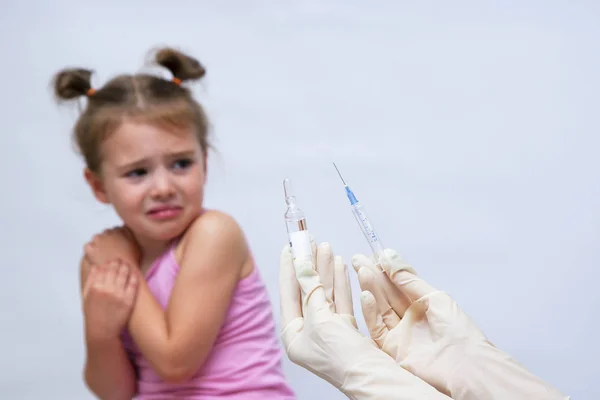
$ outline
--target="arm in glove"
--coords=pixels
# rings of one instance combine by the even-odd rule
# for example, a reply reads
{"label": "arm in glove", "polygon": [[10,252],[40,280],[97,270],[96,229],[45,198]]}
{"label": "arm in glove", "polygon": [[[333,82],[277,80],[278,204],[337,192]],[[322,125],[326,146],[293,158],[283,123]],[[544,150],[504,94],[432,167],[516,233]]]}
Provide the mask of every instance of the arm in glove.
{"label": "arm in glove", "polygon": [[296,261],[294,265],[289,247],[285,247],[281,255],[280,276],[280,303],[283,328],[282,339],[287,353],[292,362],[305,368],[333,385],[352,400],[449,400],[449,398],[396,364],[392,358],[381,350],[368,338],[364,336],[357,330],[353,310],[348,274],[341,257],[334,257],[329,244],[323,244],[318,247],[316,258],[316,271],[314,265],[315,260]]}
{"label": "arm in glove", "polygon": [[447,293],[435,289],[420,279],[412,268],[393,250],[386,250],[387,260],[383,261],[385,272],[380,271],[370,259],[362,255],[353,256],[352,264],[358,274],[362,291],[361,300],[365,320],[373,340],[401,366],[453,398],[459,400],[504,399],[519,400],[563,400],[568,398],[532,374],[514,359],[491,344],[468,316],[464,313]]}

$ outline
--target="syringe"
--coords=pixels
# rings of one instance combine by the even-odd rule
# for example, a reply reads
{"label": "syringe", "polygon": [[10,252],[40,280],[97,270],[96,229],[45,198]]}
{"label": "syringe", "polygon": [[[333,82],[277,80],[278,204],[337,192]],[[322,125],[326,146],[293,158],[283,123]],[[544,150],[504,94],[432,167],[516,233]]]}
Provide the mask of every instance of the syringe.
{"label": "syringe", "polygon": [[359,202],[354,194],[346,183],[335,163],[333,164],[345,187],[346,194],[350,202],[351,208],[356,219],[373,252],[376,261],[379,267],[383,270],[382,265],[383,260],[385,257],[385,249],[378,236],[375,232],[367,216],[364,206]]}
{"label": "syringe", "polygon": [[293,192],[290,180],[286,178],[283,182],[285,198],[287,208],[284,216],[292,254],[294,260],[301,257],[310,259],[311,261],[313,256],[310,236],[307,229],[307,225],[304,213],[296,204],[296,199]]}

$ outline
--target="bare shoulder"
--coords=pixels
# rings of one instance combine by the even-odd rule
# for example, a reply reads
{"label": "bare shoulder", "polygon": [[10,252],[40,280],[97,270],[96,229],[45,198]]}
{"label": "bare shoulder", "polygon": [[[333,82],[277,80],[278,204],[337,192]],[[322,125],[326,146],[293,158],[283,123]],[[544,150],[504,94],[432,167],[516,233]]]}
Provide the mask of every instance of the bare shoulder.
{"label": "bare shoulder", "polygon": [[192,223],[184,235],[178,248],[177,257],[183,265],[186,258],[194,257],[198,257],[200,252],[205,253],[207,250],[215,256],[221,255],[230,257],[233,256],[242,263],[246,260],[249,252],[245,236],[238,222],[230,215],[221,211],[215,210],[207,210]]}
{"label": "bare shoulder", "polygon": [[198,240],[205,240],[207,236],[221,240],[226,241],[231,244],[245,245],[245,238],[242,229],[234,218],[228,214],[217,210],[207,210],[192,223],[184,236],[183,241],[192,244]]}

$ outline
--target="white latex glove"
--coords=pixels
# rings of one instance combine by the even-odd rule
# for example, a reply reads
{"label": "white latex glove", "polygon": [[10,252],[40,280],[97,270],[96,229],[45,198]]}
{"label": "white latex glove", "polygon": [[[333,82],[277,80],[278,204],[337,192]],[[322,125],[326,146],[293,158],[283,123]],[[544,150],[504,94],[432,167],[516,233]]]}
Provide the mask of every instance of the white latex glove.
{"label": "white latex glove", "polygon": [[464,313],[447,293],[435,289],[419,278],[411,267],[394,250],[386,250],[385,272],[380,271],[372,260],[363,255],[355,255],[352,260],[353,267],[357,271],[362,292],[361,301],[364,317],[372,338],[379,347],[395,359],[398,364],[446,394],[457,400],[548,400],[569,398],[528,371],[514,359],[491,344],[468,316]]}
{"label": "white latex glove", "polygon": [[298,260],[294,266],[289,246],[285,247],[282,252],[279,278],[282,325],[282,340],[290,360],[317,375],[337,388],[349,398],[355,400],[449,400],[449,398],[396,364],[394,360],[375,345],[372,340],[362,335],[357,329],[354,317],[348,273],[341,257],[334,257],[330,246],[325,243],[318,247],[316,258],[318,273],[313,267],[314,260]]}

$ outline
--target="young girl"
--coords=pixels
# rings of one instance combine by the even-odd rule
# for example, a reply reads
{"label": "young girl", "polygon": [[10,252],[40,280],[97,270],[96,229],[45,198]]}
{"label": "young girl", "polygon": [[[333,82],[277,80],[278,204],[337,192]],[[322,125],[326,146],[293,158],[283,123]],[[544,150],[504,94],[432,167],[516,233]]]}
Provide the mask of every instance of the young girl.
{"label": "young girl", "polygon": [[87,106],[74,127],[75,139],[87,165],[83,174],[98,201],[112,205],[124,223],[124,227],[110,230],[96,236],[86,247],[81,266],[81,280],[86,339],[85,381],[92,392],[102,399],[294,399],[294,395],[284,378],[281,366],[282,353],[278,343],[269,299],[241,229],[231,217],[221,212],[202,208],[208,149],[208,123],[203,109],[181,82],[202,78],[206,72],[198,61],[168,47],[155,53],[155,61],[172,72],[173,80],[145,74],[117,76],[97,90],[90,86],[91,70],[65,69],[56,75],[54,82],[57,98],[66,100],[87,96]]}

